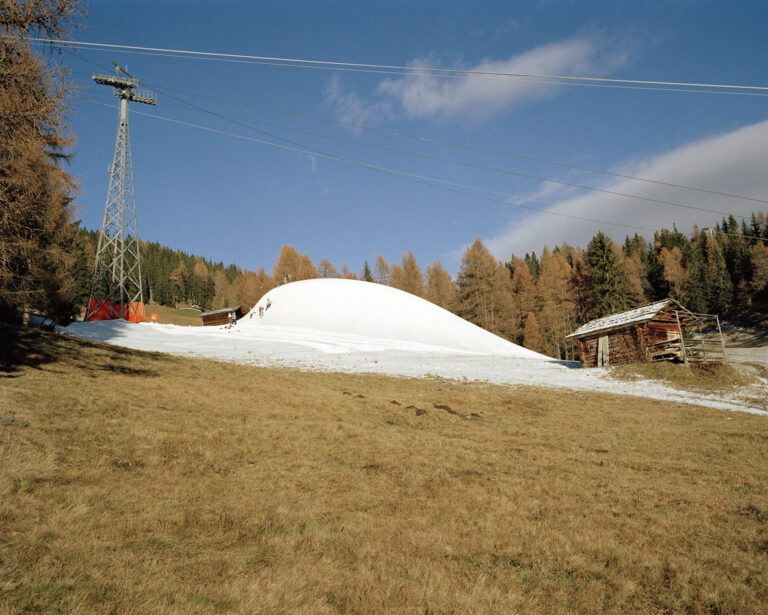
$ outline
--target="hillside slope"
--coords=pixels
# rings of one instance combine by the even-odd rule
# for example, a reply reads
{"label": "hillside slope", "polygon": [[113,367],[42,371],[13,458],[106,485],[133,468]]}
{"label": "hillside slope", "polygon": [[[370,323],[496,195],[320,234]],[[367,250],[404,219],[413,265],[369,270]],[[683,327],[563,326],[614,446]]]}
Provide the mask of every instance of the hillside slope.
{"label": "hillside slope", "polygon": [[762,613],[768,597],[768,473],[764,464],[768,427],[764,417],[719,412],[679,404],[583,392],[575,405],[573,392],[263,368],[134,351],[42,332],[0,329],[0,613],[301,613],[562,613]]}

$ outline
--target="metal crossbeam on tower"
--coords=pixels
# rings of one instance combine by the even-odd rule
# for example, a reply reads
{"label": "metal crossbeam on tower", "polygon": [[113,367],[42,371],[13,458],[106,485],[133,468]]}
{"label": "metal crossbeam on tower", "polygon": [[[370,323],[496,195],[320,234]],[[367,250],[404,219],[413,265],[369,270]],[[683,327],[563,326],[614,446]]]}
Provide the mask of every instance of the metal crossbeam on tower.
{"label": "metal crossbeam on tower", "polygon": [[139,81],[118,64],[112,62],[116,68],[116,75],[92,75],[96,83],[113,87],[115,96],[120,100],[116,142],[113,160],[109,170],[109,185],[98,242],[90,294],[85,320],[125,319],[135,321],[145,321],[144,311],[131,153],[128,114],[128,101],[156,105],[157,101],[150,93],[138,91]]}

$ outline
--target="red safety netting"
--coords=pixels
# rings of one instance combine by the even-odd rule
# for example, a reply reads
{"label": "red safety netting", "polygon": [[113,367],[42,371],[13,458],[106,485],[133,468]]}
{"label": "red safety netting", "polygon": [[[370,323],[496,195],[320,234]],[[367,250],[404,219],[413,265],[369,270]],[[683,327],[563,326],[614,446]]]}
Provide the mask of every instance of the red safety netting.
{"label": "red safety netting", "polygon": [[146,322],[144,306],[143,302],[134,302],[123,304],[111,304],[110,302],[101,300],[91,297],[88,306],[86,321],[96,321],[103,320],[124,319],[133,322]]}

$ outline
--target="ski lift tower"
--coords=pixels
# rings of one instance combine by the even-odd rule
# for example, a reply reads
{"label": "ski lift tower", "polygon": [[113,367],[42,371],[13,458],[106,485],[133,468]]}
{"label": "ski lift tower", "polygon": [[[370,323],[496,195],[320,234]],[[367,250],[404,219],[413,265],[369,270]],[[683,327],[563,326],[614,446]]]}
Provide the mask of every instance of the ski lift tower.
{"label": "ski lift tower", "polygon": [[113,161],[109,169],[109,185],[98,242],[89,300],[85,317],[85,321],[119,319],[141,322],[145,321],[140,264],[128,115],[128,101],[157,106],[157,101],[151,93],[137,90],[140,82],[124,68],[113,62],[117,75],[92,75],[96,83],[113,87],[115,96],[119,99],[119,120]]}

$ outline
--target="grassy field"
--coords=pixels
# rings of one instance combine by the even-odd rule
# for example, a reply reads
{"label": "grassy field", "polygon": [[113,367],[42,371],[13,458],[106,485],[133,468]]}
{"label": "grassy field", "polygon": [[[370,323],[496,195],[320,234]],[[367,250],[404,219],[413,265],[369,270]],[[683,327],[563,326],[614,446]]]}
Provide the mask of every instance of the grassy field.
{"label": "grassy field", "polygon": [[736,366],[720,363],[693,364],[689,366],[679,363],[662,361],[654,363],[641,363],[617,366],[610,368],[612,375],[617,378],[630,380],[640,378],[662,382],[681,389],[701,392],[714,391],[725,391],[755,383],[759,380],[758,376],[740,366]]}
{"label": "grassy field", "polygon": [[202,322],[199,311],[191,309],[177,309],[167,306],[156,304],[147,304],[145,309],[147,319],[149,322],[151,313],[156,313],[158,317],[157,323],[168,324],[173,324],[185,326],[202,326]]}
{"label": "grassy field", "polygon": [[0,613],[77,613],[765,613],[768,592],[768,419],[619,396],[356,375],[324,374],[240,366],[124,350],[43,333],[0,330]]}

